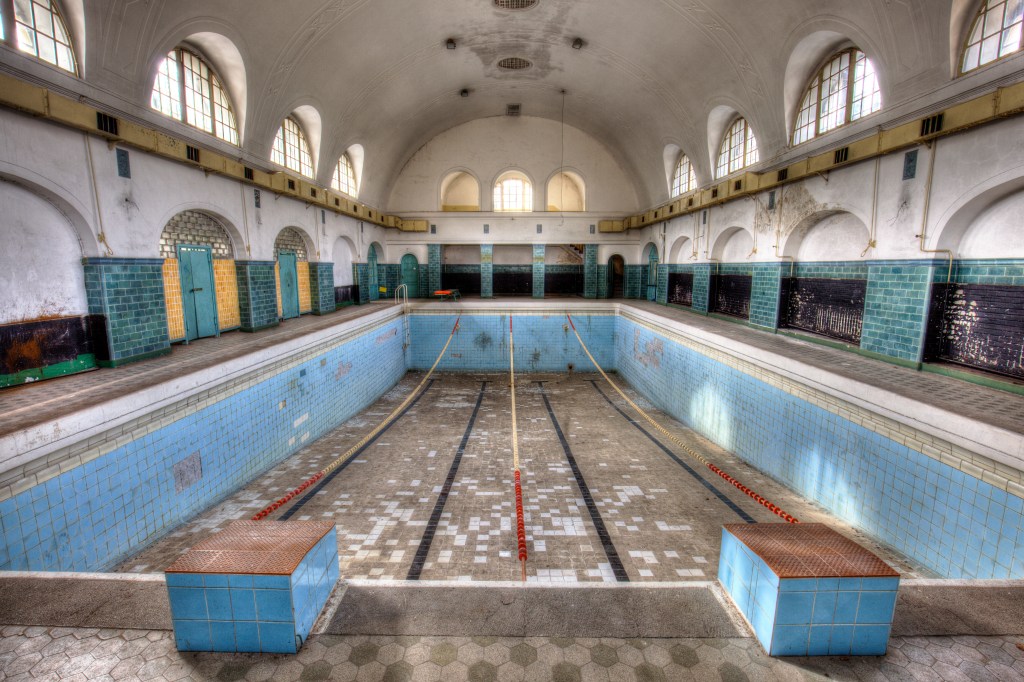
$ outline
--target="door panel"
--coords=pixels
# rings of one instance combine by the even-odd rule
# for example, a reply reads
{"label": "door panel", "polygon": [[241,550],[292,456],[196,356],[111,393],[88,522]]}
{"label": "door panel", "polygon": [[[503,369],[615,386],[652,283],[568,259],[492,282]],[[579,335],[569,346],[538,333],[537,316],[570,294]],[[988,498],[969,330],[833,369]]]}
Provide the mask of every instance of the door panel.
{"label": "door panel", "polygon": [[278,257],[281,283],[282,309],[282,315],[285,319],[299,317],[299,308],[298,287],[296,257],[295,253],[281,252]]}
{"label": "door panel", "polygon": [[403,256],[401,263],[401,282],[408,287],[408,298],[418,298],[418,290],[419,268],[417,259],[411,254],[407,254]]}
{"label": "door panel", "polygon": [[216,309],[216,295],[212,264],[212,253],[210,247],[189,246],[179,245],[178,249],[179,267],[181,279],[183,308],[186,331],[186,340],[214,336],[219,334]]}

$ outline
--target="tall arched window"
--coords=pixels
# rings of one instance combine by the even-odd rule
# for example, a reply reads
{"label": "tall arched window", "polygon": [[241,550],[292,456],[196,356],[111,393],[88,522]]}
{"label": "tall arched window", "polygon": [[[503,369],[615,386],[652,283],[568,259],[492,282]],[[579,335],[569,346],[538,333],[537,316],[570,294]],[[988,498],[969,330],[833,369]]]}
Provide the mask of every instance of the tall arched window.
{"label": "tall arched window", "polygon": [[[68,30],[56,4],[49,0],[15,0],[13,4],[14,8],[14,32],[18,49],[64,70],[77,75],[77,67]],[[0,38],[6,39],[7,26],[5,18]]]}
{"label": "tall arched window", "polygon": [[757,142],[752,130],[744,118],[737,118],[729,128],[723,139],[718,160],[716,177],[722,178],[757,162],[759,158]]}
{"label": "tall arched window", "polygon": [[212,134],[234,145],[238,145],[238,134],[236,122],[230,101],[218,77],[201,57],[188,49],[180,47],[169,52],[159,65],[151,94],[151,107],[167,116],[184,122],[191,126]]}
{"label": "tall arched window", "polygon": [[965,73],[1020,50],[1022,45],[1022,19],[1024,19],[1024,3],[1020,0],[988,0],[982,2],[965,46],[961,66],[961,73]]}
{"label": "tall arched window", "polygon": [[530,181],[523,173],[512,171],[501,175],[493,188],[493,211],[517,211],[528,212],[533,210],[533,200],[532,185]]}
{"label": "tall arched window", "polygon": [[283,122],[274,140],[271,157],[273,162],[308,177],[313,177],[313,170],[310,150],[301,127],[293,117],[289,116]]}
{"label": "tall arched window", "polygon": [[332,180],[332,188],[354,198],[358,197],[358,183],[354,167],[352,161],[346,151],[339,159],[334,172]]}
{"label": "tall arched window", "polygon": [[793,134],[793,144],[796,145],[881,109],[881,95],[877,75],[872,63],[863,52],[856,48],[851,48],[834,55],[816,75],[809,85],[800,107]]}
{"label": "tall arched window", "polygon": [[673,174],[671,186],[671,196],[675,198],[696,188],[696,179],[694,170],[688,156],[684,154],[680,155]]}

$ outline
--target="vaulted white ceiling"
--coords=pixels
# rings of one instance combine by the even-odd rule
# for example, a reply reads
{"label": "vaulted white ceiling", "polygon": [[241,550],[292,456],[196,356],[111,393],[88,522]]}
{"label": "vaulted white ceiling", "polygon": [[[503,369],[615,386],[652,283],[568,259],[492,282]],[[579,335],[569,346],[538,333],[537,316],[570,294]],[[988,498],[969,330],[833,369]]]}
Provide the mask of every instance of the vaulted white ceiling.
{"label": "vaulted white ceiling", "polygon": [[[398,173],[415,151],[442,131],[476,118],[503,115],[507,103],[521,103],[523,115],[561,119],[564,88],[565,121],[602,140],[636,180],[639,200],[649,206],[668,197],[662,151],[673,143],[692,157],[700,183],[710,182],[715,130],[732,110],[747,117],[759,138],[763,162],[787,153],[794,97],[786,89],[801,91],[814,69],[841,42],[855,43],[872,57],[880,73],[887,110],[941,90],[951,82],[951,47],[974,3],[967,0],[544,0],[524,11],[499,10],[491,0],[96,0],[85,2],[86,58],[83,77],[91,95],[146,117],[154,69],[162,54],[189,36],[216,33],[233,42],[242,65],[233,64],[230,48],[208,55],[244,104],[243,152],[251,159],[266,159],[280,120],[301,105],[315,107],[321,119],[318,181],[329,184],[334,160],[349,146],[358,142],[366,149],[361,199],[382,206]],[[534,63],[530,70],[500,71],[497,60],[518,55]],[[586,42],[580,51],[570,46],[577,36]],[[445,49],[448,37],[457,40],[456,50]]]}

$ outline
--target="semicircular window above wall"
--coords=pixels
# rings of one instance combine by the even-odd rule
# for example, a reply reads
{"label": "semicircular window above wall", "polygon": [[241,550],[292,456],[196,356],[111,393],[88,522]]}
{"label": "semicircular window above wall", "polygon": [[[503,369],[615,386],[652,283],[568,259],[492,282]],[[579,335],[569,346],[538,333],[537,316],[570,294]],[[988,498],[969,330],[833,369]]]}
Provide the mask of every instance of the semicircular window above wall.
{"label": "semicircular window above wall", "polygon": [[695,172],[687,154],[680,154],[672,177],[671,188],[671,197],[674,198],[693,190],[697,187]]}
{"label": "semicircular window above wall", "polygon": [[839,127],[880,110],[882,105],[880,87],[876,71],[870,59],[858,48],[850,48],[832,56],[810,82],[800,106],[793,133],[793,145],[800,144]]}
{"label": "semicircular window above wall", "polygon": [[307,177],[312,178],[314,173],[310,148],[301,126],[291,115],[284,119],[274,140],[271,155],[271,161],[286,168],[298,172]]}
{"label": "semicircular window above wall", "polygon": [[354,198],[358,198],[358,183],[353,163],[347,151],[339,159],[334,172],[332,180],[332,188],[349,196]]}
{"label": "semicircular window above wall", "polygon": [[533,190],[531,181],[523,173],[516,171],[510,171],[501,175],[495,184],[493,190],[493,210],[504,212],[528,212],[533,210]]}
{"label": "semicircular window above wall", "polygon": [[[58,5],[50,0],[14,0],[14,31],[18,49],[73,74],[77,74],[78,70],[69,32],[59,10]],[[0,24],[0,40],[6,39],[10,28],[5,17]]]}
{"label": "semicircular window above wall", "polygon": [[965,44],[961,62],[961,73],[966,73],[1019,51],[1022,46],[1022,24],[1024,24],[1024,0],[988,0],[982,2]]}
{"label": "semicircular window above wall", "polygon": [[741,117],[734,120],[722,140],[716,174],[716,178],[723,178],[746,167],[758,162],[759,156],[757,141],[752,130],[746,120]]}
{"label": "semicircular window above wall", "polygon": [[239,141],[236,121],[229,98],[220,80],[204,59],[189,49],[178,47],[171,51],[161,62],[157,70],[150,99],[151,108],[237,146]]}

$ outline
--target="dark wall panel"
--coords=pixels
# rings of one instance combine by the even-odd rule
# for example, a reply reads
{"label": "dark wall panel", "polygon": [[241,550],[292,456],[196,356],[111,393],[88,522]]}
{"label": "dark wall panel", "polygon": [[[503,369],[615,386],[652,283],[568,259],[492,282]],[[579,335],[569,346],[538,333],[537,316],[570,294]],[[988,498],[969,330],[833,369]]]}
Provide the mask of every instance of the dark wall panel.
{"label": "dark wall panel", "polygon": [[1024,379],[1024,287],[1016,286],[972,284],[935,284],[926,343],[926,360],[942,360]]}
{"label": "dark wall panel", "polygon": [[668,288],[667,303],[686,306],[692,306],[693,292],[693,273],[669,273],[668,278]]}
{"label": "dark wall panel", "polygon": [[452,271],[447,269],[442,270],[442,275],[441,279],[442,289],[458,289],[462,296],[479,296],[481,291],[481,276],[479,270],[472,272],[457,270]]}
{"label": "dark wall panel", "polygon": [[712,277],[712,312],[718,313],[749,320],[749,314],[752,280],[751,275],[732,275],[720,274]]}
{"label": "dark wall panel", "polygon": [[493,276],[493,292],[495,296],[508,295],[517,295],[532,296],[533,290],[533,279],[532,272],[508,271],[498,271],[496,267]]}
{"label": "dark wall panel", "polygon": [[544,277],[545,289],[545,295],[582,295],[584,289],[583,272],[563,273],[552,273],[546,272]]}
{"label": "dark wall panel", "polygon": [[783,315],[782,326],[799,329],[853,344],[859,344],[861,337],[867,280],[810,278],[789,278],[783,280]]}

